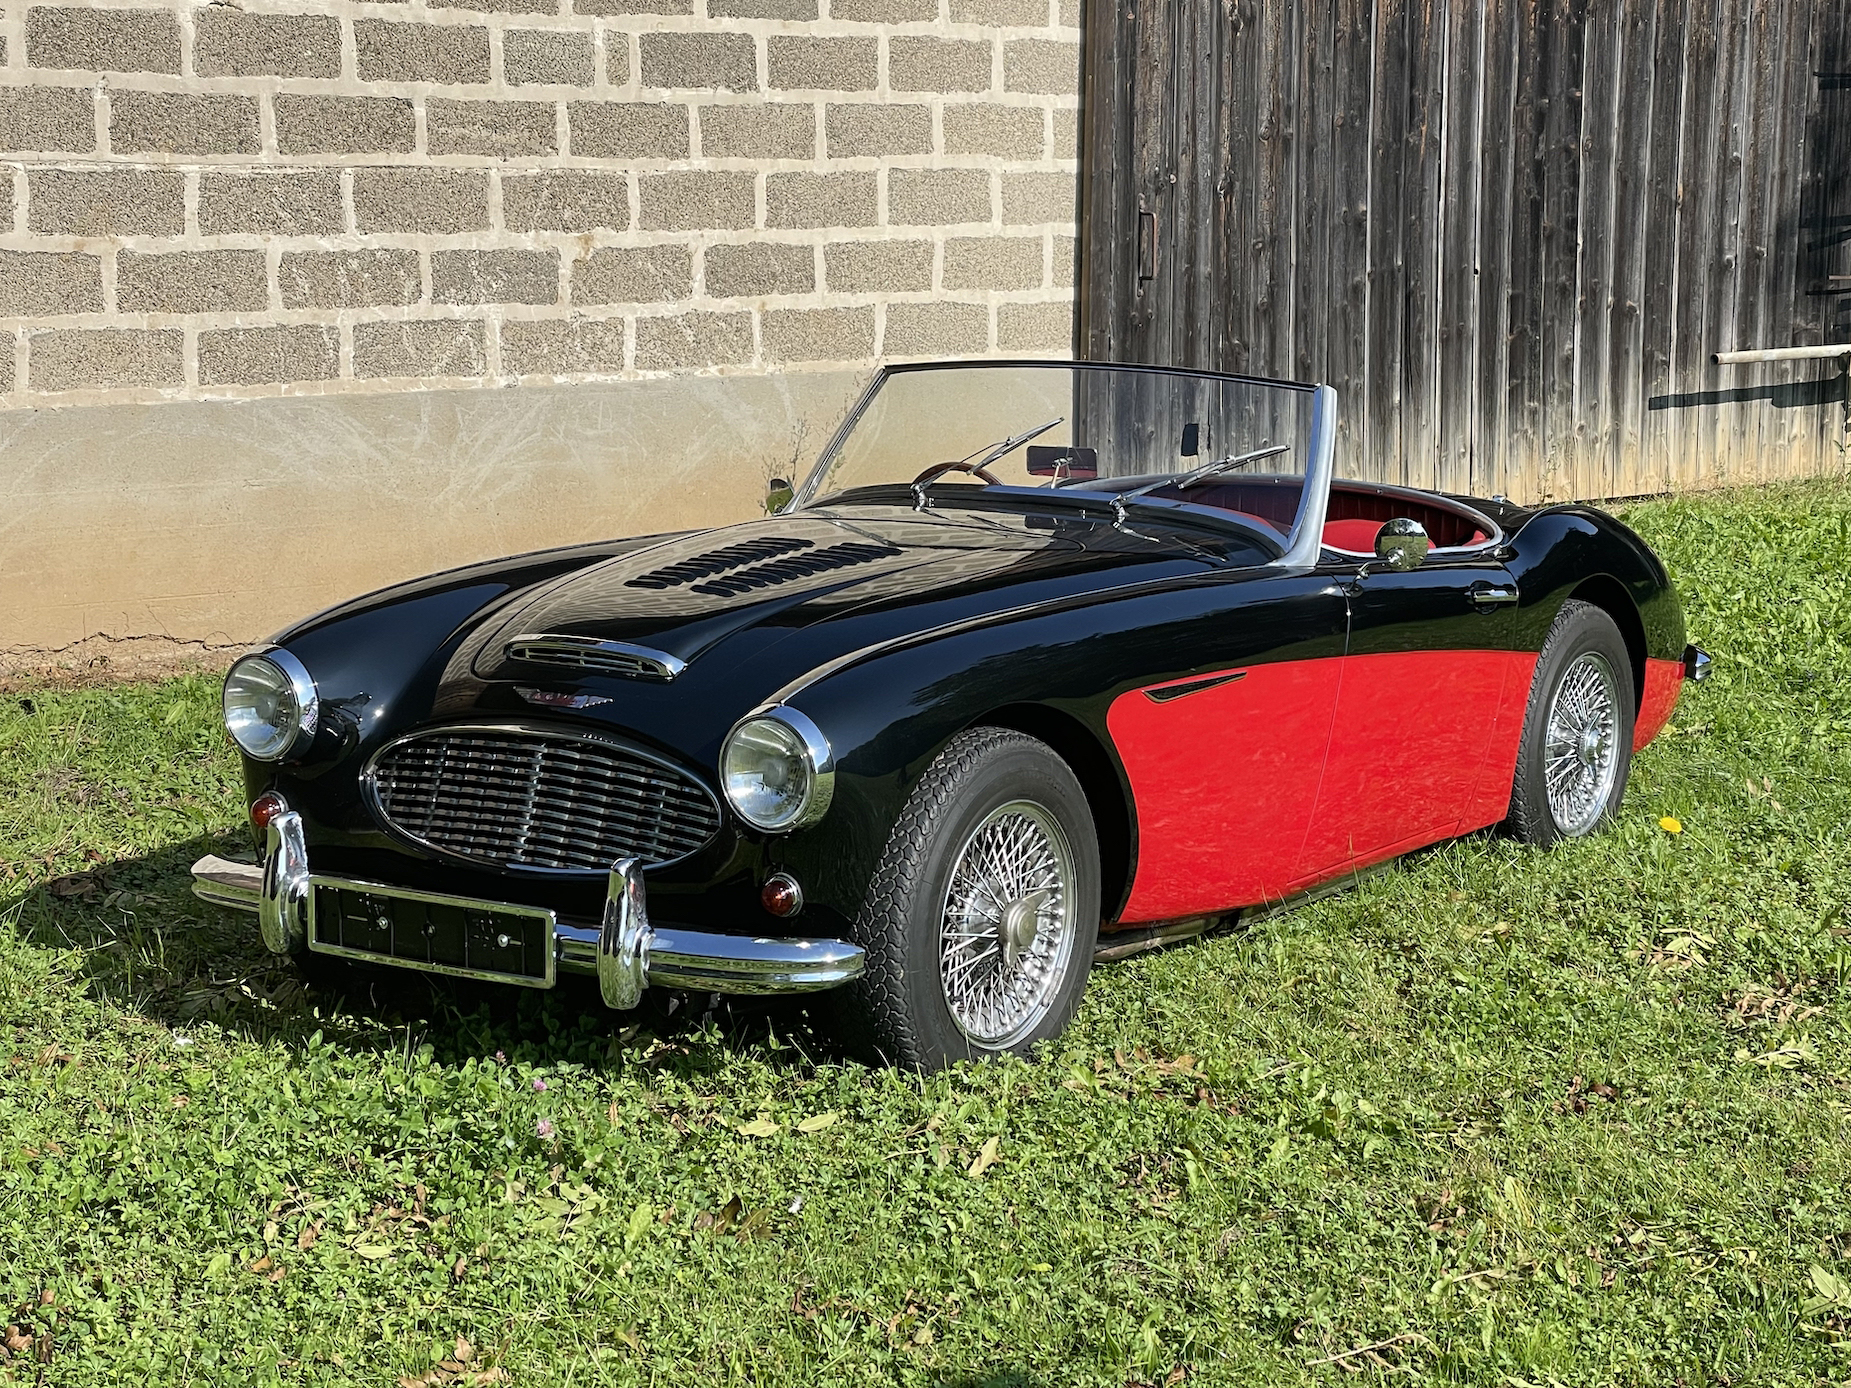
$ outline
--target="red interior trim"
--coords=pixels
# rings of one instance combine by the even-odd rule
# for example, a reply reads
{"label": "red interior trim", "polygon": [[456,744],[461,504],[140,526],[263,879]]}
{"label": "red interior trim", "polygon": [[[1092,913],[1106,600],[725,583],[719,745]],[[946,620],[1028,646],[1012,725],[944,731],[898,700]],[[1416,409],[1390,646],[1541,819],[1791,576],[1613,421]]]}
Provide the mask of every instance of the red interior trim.
{"label": "red interior trim", "polygon": [[[1373,554],[1376,533],[1385,521],[1404,516],[1421,524],[1437,549],[1456,548],[1483,543],[1489,538],[1473,515],[1448,503],[1399,495],[1383,495],[1363,487],[1351,488],[1337,481],[1330,490],[1323,541],[1327,546],[1352,553]],[[1296,517],[1302,488],[1294,482],[1253,479],[1232,479],[1202,484],[1183,492],[1167,487],[1154,492],[1154,496],[1220,509],[1264,524],[1284,535]]]}

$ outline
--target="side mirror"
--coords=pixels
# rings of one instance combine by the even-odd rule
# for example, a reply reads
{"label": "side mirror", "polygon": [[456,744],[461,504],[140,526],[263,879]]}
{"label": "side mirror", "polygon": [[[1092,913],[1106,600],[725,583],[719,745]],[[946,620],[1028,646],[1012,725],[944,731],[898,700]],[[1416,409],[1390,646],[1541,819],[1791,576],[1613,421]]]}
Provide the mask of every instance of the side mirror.
{"label": "side mirror", "polygon": [[1395,518],[1383,525],[1376,538],[1375,555],[1392,571],[1409,571],[1421,565],[1432,547],[1428,534],[1419,523],[1407,518]]}
{"label": "side mirror", "polygon": [[774,515],[780,513],[794,498],[794,491],[789,481],[782,478],[772,478],[768,483],[768,488],[764,504],[766,515]]}

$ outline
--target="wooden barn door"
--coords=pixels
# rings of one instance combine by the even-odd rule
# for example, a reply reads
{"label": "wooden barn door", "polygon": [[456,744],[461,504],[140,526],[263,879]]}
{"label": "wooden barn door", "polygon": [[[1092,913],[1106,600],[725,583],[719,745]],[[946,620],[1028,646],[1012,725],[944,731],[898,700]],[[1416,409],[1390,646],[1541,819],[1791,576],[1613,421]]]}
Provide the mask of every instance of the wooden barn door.
{"label": "wooden barn door", "polygon": [[1851,2],[1831,0],[1092,0],[1087,12],[1080,352],[1089,358],[1198,367],[1330,383],[1341,398],[1340,458],[1354,475],[1525,499],[1611,496],[1838,469],[1844,444],[1843,377],[1834,363],[1715,367],[1714,351],[1851,341],[1851,145]]}

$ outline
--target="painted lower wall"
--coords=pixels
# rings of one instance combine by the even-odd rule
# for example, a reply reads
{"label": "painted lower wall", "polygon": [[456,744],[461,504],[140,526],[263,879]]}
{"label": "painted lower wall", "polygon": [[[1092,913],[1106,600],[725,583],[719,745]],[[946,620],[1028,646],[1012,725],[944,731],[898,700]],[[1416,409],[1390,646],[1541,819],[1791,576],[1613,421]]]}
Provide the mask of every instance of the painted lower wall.
{"label": "painted lower wall", "polygon": [[597,538],[724,523],[756,515],[768,478],[803,473],[872,373],[865,370],[824,370],[770,375],[675,378],[566,386],[62,408],[0,411],[0,668],[43,664],[94,639],[161,638],[206,649],[248,643],[334,601],[408,577],[487,557]]}

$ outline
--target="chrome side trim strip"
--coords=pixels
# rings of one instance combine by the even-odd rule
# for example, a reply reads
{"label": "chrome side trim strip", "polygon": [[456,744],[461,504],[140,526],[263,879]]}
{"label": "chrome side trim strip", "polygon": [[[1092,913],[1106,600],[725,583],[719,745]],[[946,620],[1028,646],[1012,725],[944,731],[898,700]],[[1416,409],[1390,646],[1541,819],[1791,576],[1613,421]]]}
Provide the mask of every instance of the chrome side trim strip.
{"label": "chrome side trim strip", "polygon": [[1094,963],[1118,960],[1200,936],[1228,920],[1225,916],[1211,915],[1173,921],[1100,935],[1093,957]]}
{"label": "chrome side trim strip", "polygon": [[1142,692],[1147,700],[1157,703],[1165,703],[1185,696],[1244,679],[1248,672],[1243,669],[1184,680],[1146,688]]}

